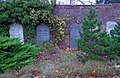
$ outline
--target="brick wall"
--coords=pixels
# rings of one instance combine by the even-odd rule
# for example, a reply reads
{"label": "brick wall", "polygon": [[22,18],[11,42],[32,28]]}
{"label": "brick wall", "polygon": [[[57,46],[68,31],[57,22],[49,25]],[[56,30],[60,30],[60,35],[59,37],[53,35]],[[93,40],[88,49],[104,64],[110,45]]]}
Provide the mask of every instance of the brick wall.
{"label": "brick wall", "polygon": [[[85,16],[88,11],[88,9],[92,6],[88,5],[56,5],[54,9],[54,14],[60,17],[69,18],[70,18],[70,19],[66,21],[67,27],[66,37],[64,41],[59,44],[66,47],[68,47],[70,46],[70,29],[72,24],[75,23],[77,24],[77,22],[82,20]],[[98,15],[97,18],[100,19],[98,20],[102,22],[102,26],[104,27],[106,26],[106,22],[111,21],[119,21],[120,19],[120,4],[118,3],[116,3],[114,4],[97,5],[93,5],[92,7],[96,9]]]}

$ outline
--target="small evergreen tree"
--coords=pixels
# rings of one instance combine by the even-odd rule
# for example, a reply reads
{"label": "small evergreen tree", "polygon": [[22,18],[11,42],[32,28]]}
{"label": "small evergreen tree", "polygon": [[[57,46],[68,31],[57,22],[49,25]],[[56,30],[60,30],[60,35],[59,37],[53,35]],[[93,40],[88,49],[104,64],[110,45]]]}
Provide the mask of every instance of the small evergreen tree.
{"label": "small evergreen tree", "polygon": [[94,55],[98,56],[96,57],[97,59],[106,61],[109,60],[118,60],[119,56],[118,58],[118,53],[117,48],[118,44],[116,40],[117,39],[115,39],[112,37],[111,37],[105,33],[101,33],[100,37],[97,43],[94,47],[95,51],[96,51]]}
{"label": "small evergreen tree", "polygon": [[26,65],[28,65],[32,63],[35,59],[35,57],[38,52],[38,48],[33,45],[25,44],[21,44],[21,41],[20,43],[19,39],[10,38],[6,37],[0,37],[0,73],[4,73],[6,70],[11,69],[18,69]]}
{"label": "small evergreen tree", "polygon": [[116,34],[115,38],[117,38],[117,40],[120,44],[120,23],[118,21],[117,24],[115,28],[115,36]]}
{"label": "small evergreen tree", "polygon": [[118,21],[117,24],[115,28],[115,35],[114,37],[117,41],[117,45],[118,43],[117,49],[119,57],[120,57],[120,23]]}
{"label": "small evergreen tree", "polygon": [[[117,36],[114,37],[114,36],[110,37],[109,35],[108,36],[106,32],[101,32],[101,28],[100,28],[100,25],[101,23],[97,20],[97,18],[96,18],[96,13],[95,10],[93,8],[90,8],[90,10],[89,13],[87,14],[87,18],[86,18],[82,21],[82,29],[84,30],[82,32],[79,33],[81,34],[81,38],[78,40],[78,49],[82,50],[83,52],[87,53],[85,54],[85,57],[87,57],[87,59],[89,59],[89,60],[103,60],[106,61],[106,60],[116,60],[117,59],[118,60],[119,59],[119,54],[120,54],[119,50],[120,51],[120,44],[119,43],[120,43],[120,24],[119,23],[115,30],[117,30],[115,32]],[[83,58],[84,57],[77,54],[78,57],[79,57],[79,60],[80,60],[80,58]],[[86,59],[86,58],[83,59],[81,59],[81,61],[86,61],[84,59]],[[116,38],[115,38],[116,37]]]}
{"label": "small evergreen tree", "polygon": [[78,41],[78,49],[79,49],[85,52],[87,56],[91,58],[92,60],[94,58],[93,53],[95,52],[94,49],[95,44],[96,45],[99,38],[100,30],[101,30],[100,26],[101,24],[96,17],[97,15],[95,9],[91,8],[90,7],[89,13],[88,13],[86,18],[82,21],[82,32],[80,32],[81,36],[81,37]]}

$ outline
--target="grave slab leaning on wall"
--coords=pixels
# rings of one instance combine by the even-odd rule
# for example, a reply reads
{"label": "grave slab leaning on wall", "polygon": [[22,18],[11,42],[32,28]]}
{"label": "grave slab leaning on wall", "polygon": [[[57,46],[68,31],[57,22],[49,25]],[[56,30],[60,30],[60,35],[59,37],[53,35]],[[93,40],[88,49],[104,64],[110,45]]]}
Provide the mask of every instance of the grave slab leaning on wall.
{"label": "grave slab leaning on wall", "polygon": [[19,38],[20,40],[20,42],[24,43],[23,28],[23,26],[19,24],[15,23],[14,23],[10,25],[9,34],[10,32],[10,38]]}
{"label": "grave slab leaning on wall", "polygon": [[49,41],[50,39],[50,32],[49,27],[45,24],[41,24],[37,26],[36,29],[36,42],[37,46],[43,42]]}
{"label": "grave slab leaning on wall", "polygon": [[80,29],[79,25],[75,24],[72,24],[70,34],[70,48],[77,48],[77,39],[81,38],[80,37]]}
{"label": "grave slab leaning on wall", "polygon": [[114,33],[114,29],[117,24],[116,22],[112,21],[108,21],[106,24],[106,31],[108,35],[109,33],[109,36],[114,36],[115,32]]}

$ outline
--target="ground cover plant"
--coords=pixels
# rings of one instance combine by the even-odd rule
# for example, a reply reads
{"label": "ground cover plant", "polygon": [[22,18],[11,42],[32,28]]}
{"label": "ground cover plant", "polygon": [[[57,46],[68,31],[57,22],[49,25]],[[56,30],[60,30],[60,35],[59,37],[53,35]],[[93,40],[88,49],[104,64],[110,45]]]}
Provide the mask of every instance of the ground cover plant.
{"label": "ground cover plant", "polygon": [[109,65],[106,62],[90,60],[85,62],[86,63],[83,63],[77,60],[76,52],[77,53],[83,54],[81,53],[83,52],[69,49],[65,49],[65,50],[57,48],[54,48],[51,52],[50,50],[50,55],[49,55],[44,52],[44,53],[42,52],[41,54],[41,51],[36,59],[35,63],[31,65],[23,67],[23,68],[17,71],[13,70],[10,70],[5,73],[0,75],[3,78],[32,78],[30,77],[37,78],[76,78],[93,77],[104,77],[102,78],[107,77],[109,78],[114,77],[119,77],[120,71],[119,69]]}

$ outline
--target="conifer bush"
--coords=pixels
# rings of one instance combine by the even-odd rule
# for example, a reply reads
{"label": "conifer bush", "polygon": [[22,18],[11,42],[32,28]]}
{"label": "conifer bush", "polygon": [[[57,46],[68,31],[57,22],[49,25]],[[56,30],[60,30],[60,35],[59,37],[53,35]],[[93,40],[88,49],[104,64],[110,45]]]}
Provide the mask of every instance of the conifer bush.
{"label": "conifer bush", "polygon": [[119,58],[117,48],[118,44],[116,40],[117,39],[115,39],[111,37],[105,33],[101,34],[101,35],[98,41],[98,42],[94,47],[94,48],[96,52],[95,54],[96,54],[98,59],[101,60],[118,60]]}
{"label": "conifer bush", "polygon": [[[117,41],[117,45],[118,43],[117,48],[117,52],[120,58],[120,22],[117,22],[117,24],[115,28],[115,35],[114,37]],[[119,60],[120,62],[120,59]]]}
{"label": "conifer bush", "polygon": [[[80,32],[81,36],[80,40],[79,38],[78,41],[78,49],[79,49],[86,53],[87,54],[83,55],[82,56],[78,54],[77,55],[78,59],[82,61],[84,61],[88,59],[89,60],[100,60],[104,61],[109,60],[117,60],[119,59],[120,49],[119,47],[118,49],[120,37],[119,35],[120,35],[119,31],[120,33],[120,27],[116,29],[116,32],[118,36],[115,36],[118,38],[110,37],[109,34],[108,36],[106,32],[102,32],[101,29],[100,25],[102,24],[98,21],[98,20],[96,16],[97,16],[95,9],[91,8],[90,7],[89,13],[88,13],[86,18],[82,21],[82,32]],[[85,58],[83,58],[84,55],[84,57],[87,57]],[[83,59],[82,58],[81,60],[82,57]]]}
{"label": "conifer bush", "polygon": [[114,38],[118,41],[116,42],[120,43],[120,23],[118,21],[117,24],[114,31],[115,31],[115,35]]}
{"label": "conifer bush", "polygon": [[82,32],[80,32],[81,36],[80,40],[79,38],[78,41],[78,49],[79,49],[85,52],[87,57],[89,57],[89,59],[95,59],[93,53],[95,54],[94,47],[97,43],[98,39],[100,35],[100,30],[101,30],[100,26],[101,24],[96,17],[97,15],[95,9],[91,8],[90,7],[89,13],[88,13],[86,18],[82,21]]}
{"label": "conifer bush", "polygon": [[35,57],[39,49],[37,48],[36,47],[36,46],[28,44],[22,44],[19,40],[19,39],[4,37],[0,37],[0,73],[4,73],[6,70],[11,69],[19,69],[24,66],[27,65],[31,64],[35,59]]}

